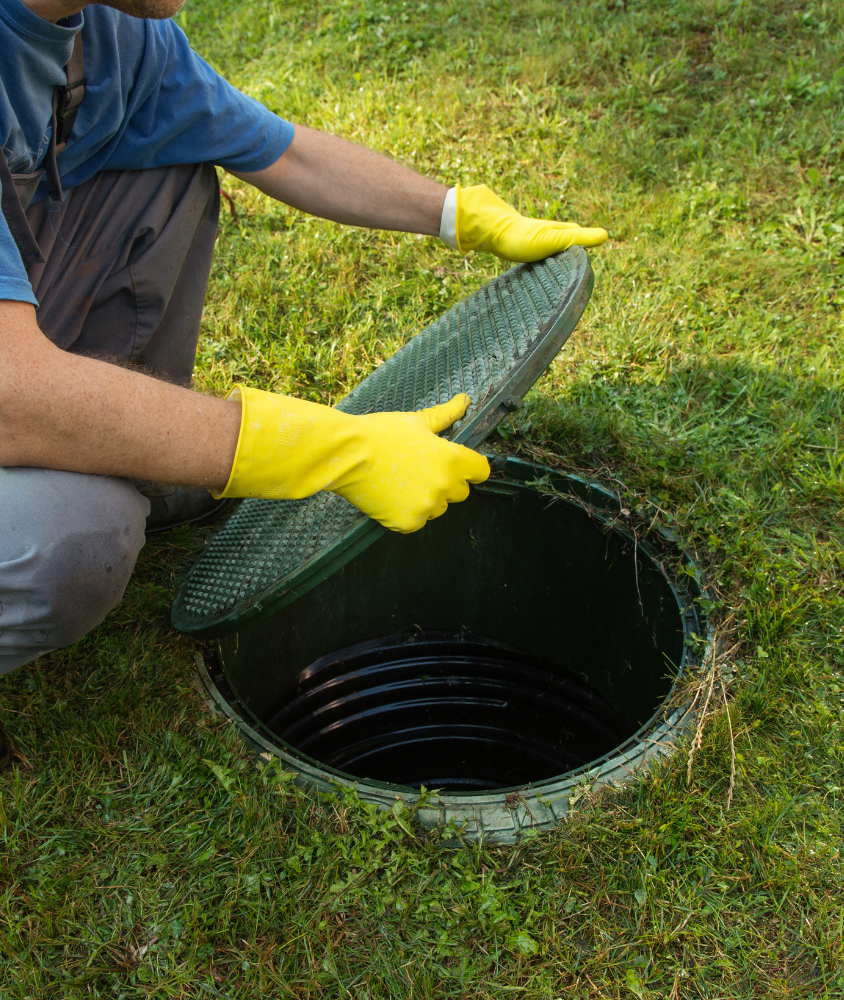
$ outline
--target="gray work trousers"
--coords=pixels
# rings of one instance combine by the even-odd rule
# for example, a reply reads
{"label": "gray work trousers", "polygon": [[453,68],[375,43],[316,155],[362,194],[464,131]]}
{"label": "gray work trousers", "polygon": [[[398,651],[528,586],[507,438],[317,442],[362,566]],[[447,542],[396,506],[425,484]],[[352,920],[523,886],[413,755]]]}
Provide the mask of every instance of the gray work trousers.
{"label": "gray work trousers", "polygon": [[[121,172],[103,172],[68,193],[61,207],[43,202],[30,206],[26,214],[46,261],[28,270],[39,305],[37,315],[40,328],[62,350],[130,363],[147,373],[189,386],[218,221],[219,193],[215,169],[206,164]],[[55,648],[71,644],[100,623],[120,601],[142,545],[149,504],[129,480],[44,469],[0,467],[0,676]]]}

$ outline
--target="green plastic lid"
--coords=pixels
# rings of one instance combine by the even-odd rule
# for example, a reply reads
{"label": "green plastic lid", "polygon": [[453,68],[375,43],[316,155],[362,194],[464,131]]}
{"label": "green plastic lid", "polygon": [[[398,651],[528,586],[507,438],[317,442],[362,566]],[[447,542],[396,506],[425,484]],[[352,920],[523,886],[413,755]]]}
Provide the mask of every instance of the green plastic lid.
{"label": "green plastic lid", "polygon": [[[575,247],[540,262],[518,265],[463,300],[411,340],[338,403],[338,409],[355,414],[388,411],[414,411],[445,402],[458,393],[467,393],[473,401],[465,417],[442,435],[454,441],[474,448],[514,409],[564,345],[585,308],[593,288],[593,274],[585,250]],[[321,492],[312,497],[293,501],[249,499],[242,502],[188,573],[172,608],[172,623],[180,632],[207,638],[228,634],[298,599],[375,541],[385,529],[336,494]]]}

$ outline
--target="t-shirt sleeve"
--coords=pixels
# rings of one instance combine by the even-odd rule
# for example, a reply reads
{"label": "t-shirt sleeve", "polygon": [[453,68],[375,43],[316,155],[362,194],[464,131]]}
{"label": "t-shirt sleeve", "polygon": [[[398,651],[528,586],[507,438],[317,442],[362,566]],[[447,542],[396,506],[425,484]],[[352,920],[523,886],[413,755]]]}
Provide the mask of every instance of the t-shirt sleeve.
{"label": "t-shirt sleeve", "polygon": [[184,32],[170,19],[162,21],[145,21],[145,47],[136,85],[128,100],[124,129],[103,169],[133,169],[191,162],[209,162],[246,172],[262,169],[277,161],[293,139],[293,126],[231,85],[191,48]]}
{"label": "t-shirt sleeve", "polygon": [[0,300],[12,300],[28,302],[36,306],[38,302],[35,297],[19,252],[6,220],[0,209]]}

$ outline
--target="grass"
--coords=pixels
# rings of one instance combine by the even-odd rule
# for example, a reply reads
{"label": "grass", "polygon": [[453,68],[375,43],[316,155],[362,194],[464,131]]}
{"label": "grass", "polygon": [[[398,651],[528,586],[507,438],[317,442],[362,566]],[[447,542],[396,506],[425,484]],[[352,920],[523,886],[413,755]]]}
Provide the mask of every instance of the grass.
{"label": "grass", "polygon": [[[632,506],[678,530],[708,570],[715,594],[713,613],[732,655],[731,721],[737,776],[730,804],[731,733],[722,705],[707,723],[688,783],[685,751],[627,789],[590,804],[556,832],[509,848],[448,848],[438,835],[418,836],[350,798],[316,803],[273,766],[256,769],[232,730],[204,713],[190,681],[197,644],[172,633],[167,612],[181,574],[202,546],[202,532],[183,532],[147,545],[124,602],[94,634],[0,681],[2,716],[34,765],[0,778],[2,1000],[91,997],[333,997],[717,998],[844,997],[841,842],[844,749],[842,655],[842,332],[844,221],[844,10],[839,3],[783,0],[559,0],[278,2],[190,0],[182,19],[194,46],[244,90],[290,118],[365,142],[449,182],[486,182],[527,211],[607,225],[613,239],[592,255],[597,289],[573,341],[534,390],[499,445],[620,484]],[[434,316],[501,270],[494,259],[460,257],[431,240],[346,229],[299,215],[227,178],[239,217],[223,219],[201,343],[197,384],[216,393],[239,381],[332,402]]]}

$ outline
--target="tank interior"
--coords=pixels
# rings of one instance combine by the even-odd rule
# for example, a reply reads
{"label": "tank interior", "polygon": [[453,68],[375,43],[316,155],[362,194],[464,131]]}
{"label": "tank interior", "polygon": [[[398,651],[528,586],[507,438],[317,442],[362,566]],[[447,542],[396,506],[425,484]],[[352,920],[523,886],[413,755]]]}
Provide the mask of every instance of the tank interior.
{"label": "tank interior", "polygon": [[218,641],[219,656],[228,684],[265,732],[329,769],[378,782],[465,792],[521,786],[559,775],[607,754],[647,723],[669,691],[683,652],[682,608],[658,564],[620,533],[606,530],[582,508],[519,483],[492,482],[473,489],[469,498],[413,535],[388,533],[314,589],[254,626]]}

